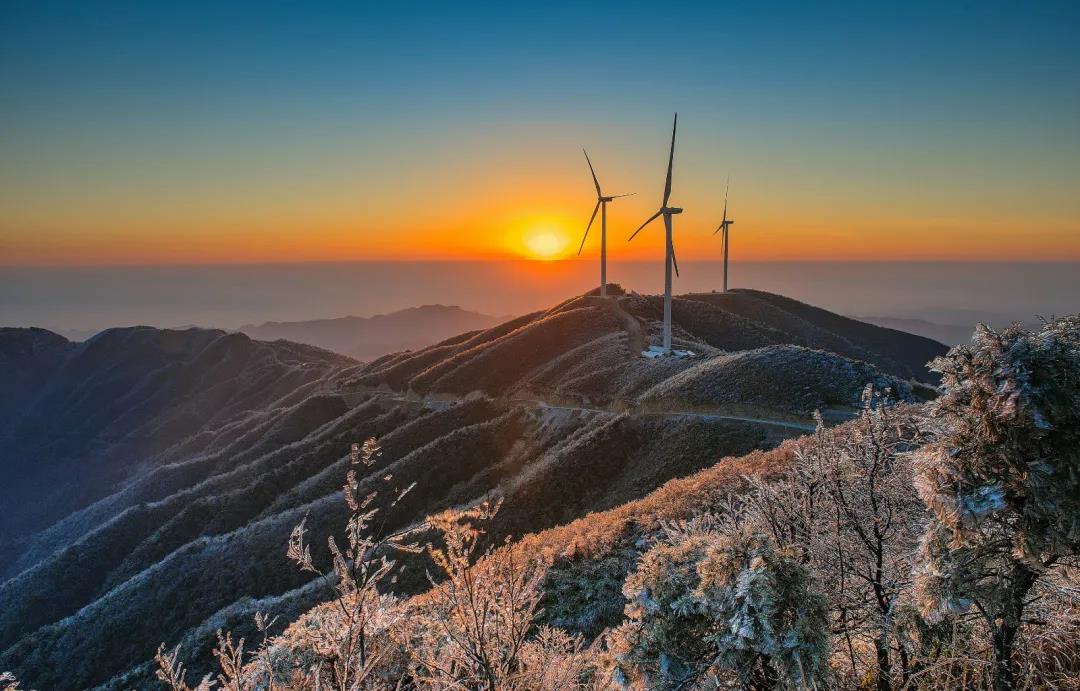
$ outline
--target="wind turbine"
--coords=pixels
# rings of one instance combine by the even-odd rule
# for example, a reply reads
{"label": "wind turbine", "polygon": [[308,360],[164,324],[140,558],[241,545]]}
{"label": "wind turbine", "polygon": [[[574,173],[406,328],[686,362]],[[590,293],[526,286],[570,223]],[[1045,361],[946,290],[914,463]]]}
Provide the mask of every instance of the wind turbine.
{"label": "wind turbine", "polygon": [[672,184],[672,171],[677,119],[677,112],[674,117],[670,150],[663,198],[661,206],[657,212],[643,223],[627,240],[632,240],[644,227],[663,214],[666,236],[665,267],[665,287],[663,321],[663,354],[671,354],[671,338],[672,322],[671,318],[672,296],[672,269],[674,268],[675,276],[679,275],[672,239],[672,216],[683,212],[683,208],[673,207],[668,205]]}
{"label": "wind turbine", "polygon": [[578,251],[578,256],[580,256],[592,224],[595,219],[598,210],[601,211],[601,271],[600,298],[607,298],[606,261],[606,208],[607,204],[617,198],[628,196],[633,193],[609,196],[604,196],[587,152],[583,149],[593,180],[597,195],[597,202],[591,216]]}
{"label": "wind turbine", "polygon": [[714,235],[722,230],[723,272],[723,292],[728,292],[728,259],[730,242],[729,239],[729,228],[735,221],[727,219],[728,193],[730,182],[729,179],[725,189],[725,197],[723,215],[723,219],[720,225],[714,233]]}

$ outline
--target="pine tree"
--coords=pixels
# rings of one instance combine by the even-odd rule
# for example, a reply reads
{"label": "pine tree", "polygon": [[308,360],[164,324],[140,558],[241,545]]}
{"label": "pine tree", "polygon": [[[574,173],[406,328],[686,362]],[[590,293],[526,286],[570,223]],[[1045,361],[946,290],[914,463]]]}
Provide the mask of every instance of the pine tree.
{"label": "pine tree", "polygon": [[1026,331],[1015,325],[999,333],[980,325],[970,346],[958,346],[932,364],[943,376],[943,394],[930,409],[939,428],[935,440],[923,447],[916,462],[916,484],[920,495],[935,519],[923,537],[917,586],[922,606],[928,616],[974,608],[983,618],[992,633],[995,690],[1015,689],[1016,677],[1012,659],[1015,637],[1024,623],[1024,607],[1034,585],[1050,569],[1080,552],[1080,316],[1046,322],[1038,331]]}
{"label": "pine tree", "polygon": [[683,687],[713,674],[735,675],[743,685],[753,689],[796,688],[810,687],[824,677],[829,646],[827,605],[806,568],[762,535],[738,527],[699,523],[668,530],[668,538],[645,554],[638,569],[628,577],[623,592],[630,601],[626,611],[632,621],[616,631],[626,664],[654,677],[646,681],[650,687]]}

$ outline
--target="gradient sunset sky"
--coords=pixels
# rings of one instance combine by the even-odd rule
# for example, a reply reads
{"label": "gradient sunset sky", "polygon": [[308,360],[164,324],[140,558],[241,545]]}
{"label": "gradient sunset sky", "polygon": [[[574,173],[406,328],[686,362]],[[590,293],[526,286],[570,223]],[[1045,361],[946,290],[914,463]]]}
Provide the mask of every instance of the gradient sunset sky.
{"label": "gradient sunset sky", "polygon": [[574,254],[595,200],[581,148],[587,147],[605,188],[638,195],[612,204],[609,225],[613,259],[652,259],[662,252],[659,225],[628,245],[623,239],[659,205],[672,112],[680,111],[673,202],[687,208],[675,227],[680,260],[715,258],[724,182],[731,175],[734,246],[743,260],[851,259],[1080,260],[1080,2],[732,3],[483,3],[184,3],[4,1],[0,9],[0,264],[214,263],[372,259],[465,259]]}

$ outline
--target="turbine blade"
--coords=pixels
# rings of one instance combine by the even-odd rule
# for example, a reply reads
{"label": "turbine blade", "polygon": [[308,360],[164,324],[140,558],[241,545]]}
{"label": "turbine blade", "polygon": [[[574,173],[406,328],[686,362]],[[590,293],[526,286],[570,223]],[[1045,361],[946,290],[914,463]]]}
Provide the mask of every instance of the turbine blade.
{"label": "turbine blade", "polygon": [[672,183],[672,175],[674,148],[677,123],[677,112],[674,117],[671,144],[669,154],[669,162],[667,171],[663,201],[663,206],[667,206],[671,191]]}
{"label": "turbine blade", "polygon": [[662,211],[658,211],[648,219],[628,238],[628,242],[630,241],[646,226],[661,215]]}
{"label": "turbine blade", "polygon": [[668,243],[674,270],[677,278],[679,276],[679,271],[676,257],[673,244],[673,241],[671,241]]}
{"label": "turbine blade", "polygon": [[598,180],[590,160],[587,153],[583,147],[583,152],[586,158],[598,197],[602,196],[601,188],[599,184]]}
{"label": "turbine blade", "polygon": [[722,220],[726,223],[727,219],[728,195],[730,184],[730,179],[729,177],[725,189],[725,197]]}
{"label": "turbine blade", "polygon": [[610,197],[612,199],[625,197],[632,196],[633,196],[637,193],[628,193],[624,194],[614,195]]}
{"label": "turbine blade", "polygon": [[722,254],[726,250],[728,231],[726,224],[722,226],[724,231],[722,235],[722,239],[721,250]]}
{"label": "turbine blade", "polygon": [[596,216],[601,204],[602,203],[598,201],[594,208],[585,232],[580,246],[579,247],[578,256],[580,256],[585,242],[592,224]]}

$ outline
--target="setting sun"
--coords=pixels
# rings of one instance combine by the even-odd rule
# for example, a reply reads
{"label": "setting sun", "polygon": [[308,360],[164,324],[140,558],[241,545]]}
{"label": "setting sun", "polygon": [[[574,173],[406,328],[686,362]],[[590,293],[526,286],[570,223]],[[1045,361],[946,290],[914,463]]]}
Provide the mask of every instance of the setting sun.
{"label": "setting sun", "polygon": [[537,228],[528,232],[523,240],[528,255],[534,258],[547,260],[559,258],[564,252],[568,244],[567,238],[560,230],[549,228]]}

